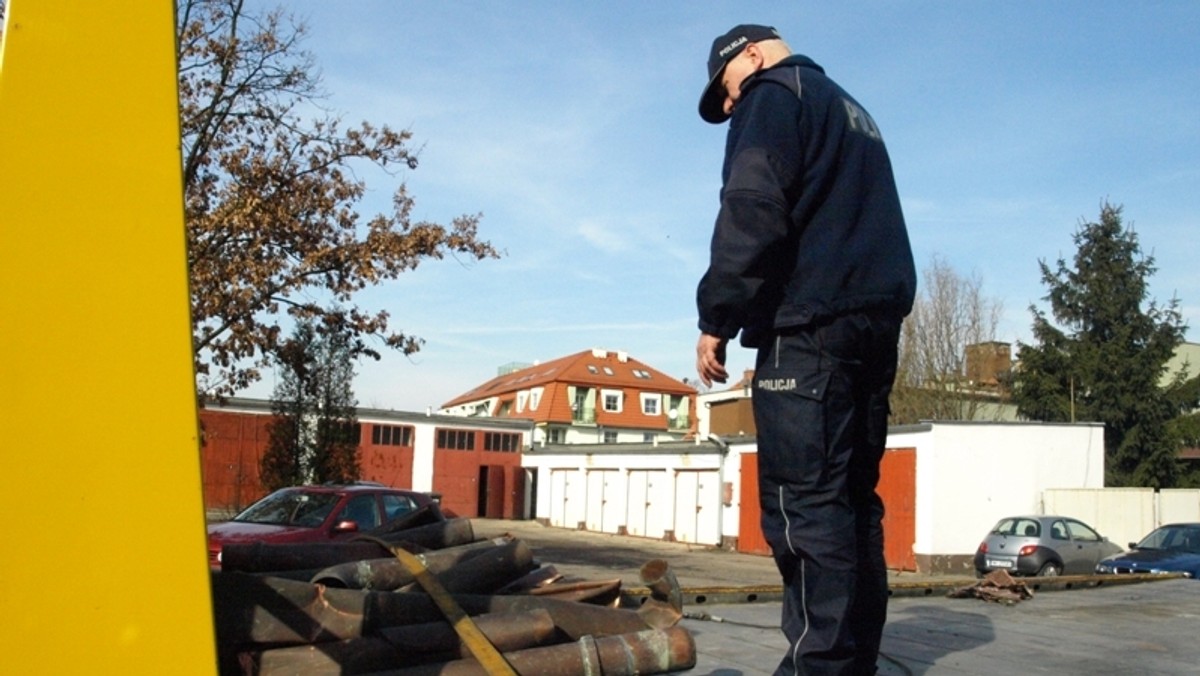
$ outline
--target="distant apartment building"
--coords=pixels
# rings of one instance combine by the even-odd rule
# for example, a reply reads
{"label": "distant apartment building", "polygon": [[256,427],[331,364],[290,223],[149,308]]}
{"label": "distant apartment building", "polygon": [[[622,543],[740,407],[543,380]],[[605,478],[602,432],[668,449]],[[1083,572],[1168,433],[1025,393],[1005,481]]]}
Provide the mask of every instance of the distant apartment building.
{"label": "distant apartment building", "polygon": [[591,349],[537,364],[513,364],[500,368],[497,376],[442,405],[440,414],[482,418],[512,418],[531,420],[534,425],[534,444],[652,443],[682,439],[695,433],[696,389],[655,369],[623,352],[600,349]]}

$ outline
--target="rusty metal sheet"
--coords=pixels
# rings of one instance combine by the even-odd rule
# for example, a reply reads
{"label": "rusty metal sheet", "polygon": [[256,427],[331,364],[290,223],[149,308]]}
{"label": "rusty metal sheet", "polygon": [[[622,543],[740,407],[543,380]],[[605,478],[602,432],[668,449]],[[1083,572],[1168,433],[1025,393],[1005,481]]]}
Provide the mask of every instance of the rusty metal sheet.
{"label": "rusty metal sheet", "polygon": [[[530,572],[535,566],[532,552],[522,541],[503,537],[460,546],[431,551],[417,555],[426,567],[448,591],[463,593],[488,593]],[[313,583],[342,588],[382,591],[403,590],[414,583],[414,576],[391,554],[386,558],[376,558],[339,564],[319,571],[310,578]]]}
{"label": "rusty metal sheet", "polygon": [[[691,668],[696,662],[696,647],[691,635],[686,629],[676,627],[664,631],[650,630],[628,634],[600,637],[585,636],[575,642],[505,653],[505,657],[519,673],[543,676],[579,676],[583,674],[602,674],[606,676],[628,676],[667,673]],[[377,672],[374,676],[488,676],[482,667],[472,659]]]}

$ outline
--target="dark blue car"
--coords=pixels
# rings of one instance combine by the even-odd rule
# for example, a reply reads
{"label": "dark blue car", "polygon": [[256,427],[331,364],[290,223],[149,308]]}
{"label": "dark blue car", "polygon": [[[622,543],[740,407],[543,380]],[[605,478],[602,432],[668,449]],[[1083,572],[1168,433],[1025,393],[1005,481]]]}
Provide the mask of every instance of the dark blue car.
{"label": "dark blue car", "polygon": [[1099,574],[1115,574],[1148,573],[1152,574],[1183,573],[1194,579],[1200,578],[1200,523],[1181,523],[1165,525],[1156,529],[1136,544],[1130,543],[1130,551],[1101,560],[1096,566],[1095,572]]}

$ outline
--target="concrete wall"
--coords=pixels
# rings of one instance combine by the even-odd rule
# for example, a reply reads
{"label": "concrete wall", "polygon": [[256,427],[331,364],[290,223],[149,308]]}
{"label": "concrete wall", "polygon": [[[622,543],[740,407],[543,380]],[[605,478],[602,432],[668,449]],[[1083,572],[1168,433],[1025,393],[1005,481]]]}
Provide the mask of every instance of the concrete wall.
{"label": "concrete wall", "polygon": [[1159,491],[1149,488],[1105,488],[1101,489],[1056,489],[1044,491],[1045,513],[1073,516],[1093,526],[1111,541],[1124,548],[1130,543],[1139,541],[1152,530],[1164,524],[1180,522],[1200,522],[1200,489],[1166,489]]}
{"label": "concrete wall", "polygon": [[[888,448],[914,448],[916,454],[914,555],[921,572],[967,572],[980,539],[999,519],[1009,515],[1043,513],[1042,494],[1051,488],[1101,488],[1103,484],[1103,426],[1094,424],[962,423],[930,423],[893,429],[888,439]],[[753,437],[721,444],[710,442],[539,447],[526,452],[521,463],[537,477],[535,517],[554,526],[728,546],[739,538],[742,454],[757,451]]]}
{"label": "concrete wall", "polygon": [[524,455],[523,466],[536,474],[535,518],[554,526],[719,546],[737,534],[737,511],[740,455],[746,444],[736,445],[733,449],[713,442],[676,442],[661,444],[637,444],[535,448]]}
{"label": "concrete wall", "polygon": [[913,548],[919,570],[931,572],[969,572],[973,555],[985,533],[1001,518],[1013,515],[1042,513],[1041,495],[1047,488],[1098,488],[1104,485],[1103,426],[1095,424],[988,423],[948,422],[897,428],[888,438],[888,447],[913,447],[917,450],[916,506],[917,522]]}

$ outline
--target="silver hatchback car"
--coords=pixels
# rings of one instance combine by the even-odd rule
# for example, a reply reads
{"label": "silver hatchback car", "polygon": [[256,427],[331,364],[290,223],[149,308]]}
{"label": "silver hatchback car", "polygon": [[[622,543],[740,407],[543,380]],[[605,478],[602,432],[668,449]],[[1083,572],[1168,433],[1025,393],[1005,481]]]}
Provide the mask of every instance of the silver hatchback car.
{"label": "silver hatchback car", "polygon": [[981,575],[1001,568],[1015,575],[1053,576],[1063,574],[1091,574],[1097,562],[1122,550],[1085,523],[1073,518],[1050,515],[1008,517],[1000,520],[984,538],[974,557],[975,570]]}

